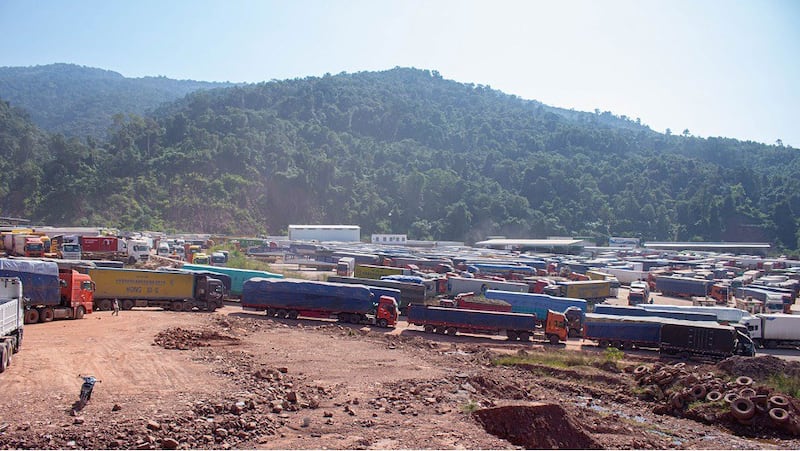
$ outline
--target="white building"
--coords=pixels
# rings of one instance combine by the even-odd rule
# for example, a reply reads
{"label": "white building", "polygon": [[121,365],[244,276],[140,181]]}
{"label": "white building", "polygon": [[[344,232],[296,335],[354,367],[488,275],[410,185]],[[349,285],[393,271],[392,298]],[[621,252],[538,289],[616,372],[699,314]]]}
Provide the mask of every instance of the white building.
{"label": "white building", "polygon": [[289,241],[312,241],[327,242],[331,241],[344,242],[360,242],[360,226],[352,225],[288,225]]}
{"label": "white building", "polygon": [[372,234],[371,243],[373,244],[396,245],[405,245],[407,240],[407,234]]}

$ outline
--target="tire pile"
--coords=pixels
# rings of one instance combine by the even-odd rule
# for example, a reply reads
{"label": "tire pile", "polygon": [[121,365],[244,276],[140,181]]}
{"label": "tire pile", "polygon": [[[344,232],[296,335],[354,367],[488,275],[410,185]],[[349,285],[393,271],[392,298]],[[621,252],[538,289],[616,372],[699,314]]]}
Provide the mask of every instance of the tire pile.
{"label": "tire pile", "polygon": [[792,397],[775,391],[769,387],[757,385],[751,377],[739,376],[732,381],[709,372],[702,374],[689,371],[684,363],[667,365],[658,362],[651,365],[640,365],[633,370],[633,376],[642,390],[640,398],[660,403],[653,409],[654,413],[686,417],[709,424],[724,424],[737,433],[745,435],[757,435],[765,432],[784,433],[793,436],[800,436],[800,404]]}

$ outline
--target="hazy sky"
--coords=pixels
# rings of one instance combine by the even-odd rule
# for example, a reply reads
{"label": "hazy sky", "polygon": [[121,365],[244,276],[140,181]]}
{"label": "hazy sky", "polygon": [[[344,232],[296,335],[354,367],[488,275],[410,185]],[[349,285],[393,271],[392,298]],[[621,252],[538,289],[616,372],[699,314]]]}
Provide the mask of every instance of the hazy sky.
{"label": "hazy sky", "polygon": [[113,70],[127,77],[162,76],[178,79],[249,82],[390,69],[397,66],[436,70],[446,79],[479,84],[558,107],[587,111],[598,109],[640,119],[656,131],[689,129],[694,136],[724,136],[773,144],[780,138],[785,145],[800,146],[800,0],[600,0],[596,1],[352,0],[135,0],[0,0],[0,66],[28,66],[62,62]]}

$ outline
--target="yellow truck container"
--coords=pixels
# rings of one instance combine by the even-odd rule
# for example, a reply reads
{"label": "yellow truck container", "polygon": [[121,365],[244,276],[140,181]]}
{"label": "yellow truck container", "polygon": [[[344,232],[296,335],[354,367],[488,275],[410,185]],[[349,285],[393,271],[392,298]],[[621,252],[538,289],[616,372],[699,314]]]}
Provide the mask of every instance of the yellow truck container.
{"label": "yellow truck container", "polygon": [[118,300],[122,309],[127,310],[134,307],[161,307],[165,309],[179,311],[197,308],[211,311],[222,306],[224,287],[221,281],[205,275],[189,273],[113,268],[87,268],[86,273],[90,275],[96,286],[94,294],[95,308],[99,310],[108,310],[112,305],[114,299]]}

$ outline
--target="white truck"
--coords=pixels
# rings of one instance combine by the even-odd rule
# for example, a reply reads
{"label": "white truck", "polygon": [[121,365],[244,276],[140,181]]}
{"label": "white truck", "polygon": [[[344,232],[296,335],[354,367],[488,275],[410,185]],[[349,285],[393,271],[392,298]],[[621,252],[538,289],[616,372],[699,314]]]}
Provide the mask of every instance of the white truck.
{"label": "white truck", "polygon": [[19,278],[13,277],[0,277],[0,373],[4,372],[6,368],[10,365],[12,358],[12,354],[19,351],[23,335],[24,313],[24,301],[22,295],[22,284]]}
{"label": "white truck", "polygon": [[455,296],[459,294],[471,292],[482,295],[489,289],[496,290],[527,293],[529,291],[529,287],[527,283],[521,283],[479,278],[466,278],[453,276],[447,278],[447,294],[451,296]]}
{"label": "white truck", "polygon": [[751,338],[757,344],[764,348],[772,348],[782,345],[789,345],[796,346],[800,345],[800,315],[796,315],[777,313],[775,314],[759,314],[747,319],[743,321],[746,325]]}

